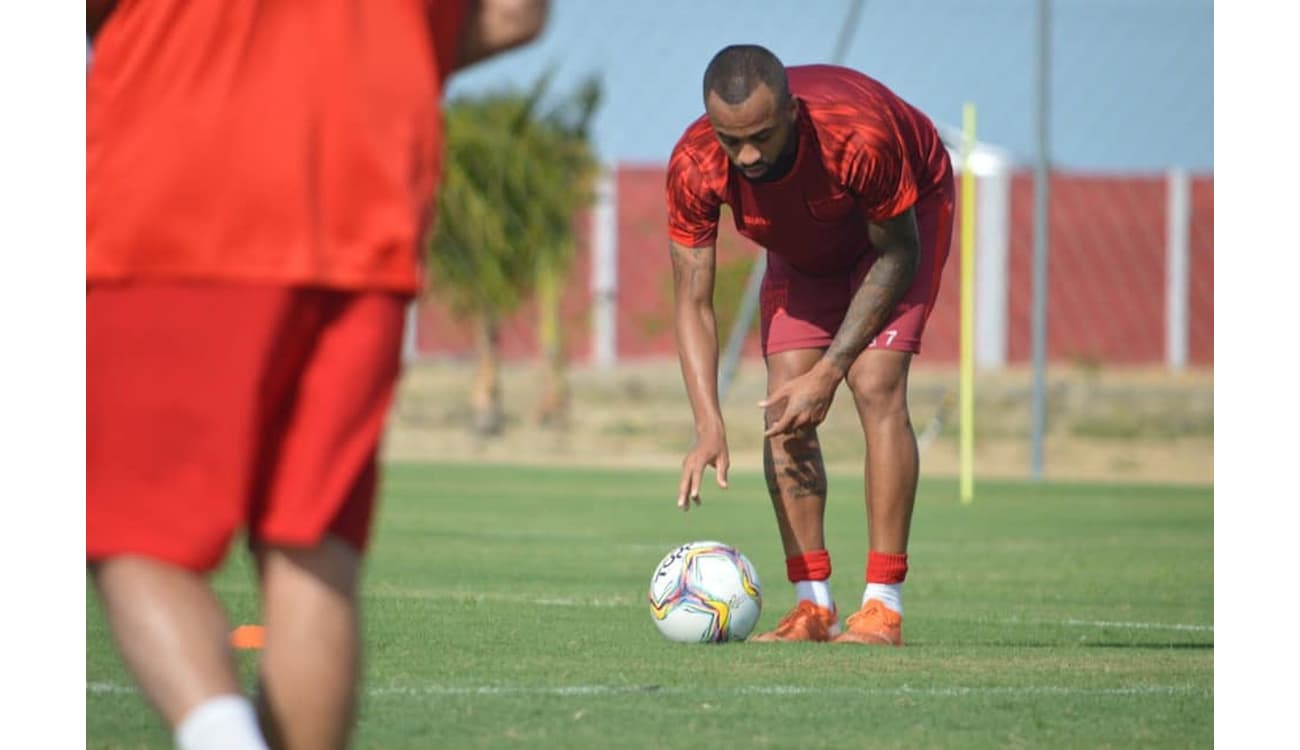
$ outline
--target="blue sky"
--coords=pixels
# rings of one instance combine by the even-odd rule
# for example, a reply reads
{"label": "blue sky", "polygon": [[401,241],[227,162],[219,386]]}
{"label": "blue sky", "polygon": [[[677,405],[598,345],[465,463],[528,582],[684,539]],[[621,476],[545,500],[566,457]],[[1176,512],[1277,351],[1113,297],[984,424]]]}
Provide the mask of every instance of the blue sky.
{"label": "blue sky", "polygon": [[[557,89],[567,90],[588,74],[600,74],[606,94],[594,125],[597,149],[607,161],[663,162],[687,123],[701,113],[700,78],[710,56],[727,43],[752,42],[769,47],[789,65],[829,61],[852,0],[659,0],[650,3],[615,0],[553,0],[549,24],[539,41],[456,75],[449,96],[527,85],[546,67],[555,67]],[[1097,171],[1148,171],[1180,166],[1199,171],[1213,170],[1213,0],[1052,0],[1051,153],[1055,165]],[[980,139],[1008,149],[1015,158],[1028,162],[1035,156],[1034,44],[1036,0],[865,0],[844,63],[879,79],[940,122],[959,125],[963,101],[971,100],[978,106]]]}

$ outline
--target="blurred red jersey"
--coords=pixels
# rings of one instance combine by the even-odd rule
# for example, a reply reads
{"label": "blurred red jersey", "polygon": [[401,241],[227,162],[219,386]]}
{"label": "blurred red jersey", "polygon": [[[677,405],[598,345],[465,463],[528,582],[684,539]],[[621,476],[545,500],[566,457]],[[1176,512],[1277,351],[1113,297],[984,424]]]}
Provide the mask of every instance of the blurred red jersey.
{"label": "blurred red jersey", "polygon": [[411,292],[420,286],[419,243],[429,222],[441,166],[442,126],[439,104],[443,82],[453,69],[467,0],[138,0],[120,2],[96,38],[87,81],[87,281],[180,280],[251,282]]}
{"label": "blurred red jersey", "polygon": [[952,168],[945,148],[930,119],[874,79],[848,68],[825,65],[788,67],[789,86],[798,103],[798,151],[792,169],[772,182],[750,182],[732,167],[705,115],[690,125],[675,147],[668,166],[667,189],[670,239],[683,246],[696,247],[715,243],[720,205],[729,205],[738,232],[807,274],[825,274],[851,269],[868,250],[867,223],[891,218],[938,191],[951,180]]}

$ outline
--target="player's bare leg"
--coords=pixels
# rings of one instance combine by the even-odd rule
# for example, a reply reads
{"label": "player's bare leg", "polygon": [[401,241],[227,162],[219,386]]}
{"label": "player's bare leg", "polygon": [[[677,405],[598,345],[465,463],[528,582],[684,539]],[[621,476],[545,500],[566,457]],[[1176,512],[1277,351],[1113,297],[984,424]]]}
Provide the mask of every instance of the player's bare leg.
{"label": "player's bare leg", "polygon": [[[784,549],[789,577],[796,587],[799,604],[782,619],[775,630],[755,636],[754,641],[826,640],[838,632],[838,624],[826,579],[829,574],[829,558],[825,550],[823,521],[827,492],[827,479],[816,429],[807,429],[792,435],[780,435],[764,440],[764,470]],[[768,393],[810,370],[823,354],[820,349],[801,349],[768,355]],[[765,416],[765,425],[771,421],[771,414]]]}
{"label": "player's bare leg", "polygon": [[262,586],[263,614],[266,638],[262,655],[258,709],[264,732],[275,748],[345,748],[354,719],[356,686],[360,671],[359,617],[355,597],[361,557],[354,548],[334,536],[327,536],[319,546],[306,549],[267,545],[257,550]]}
{"label": "player's bare leg", "polygon": [[[769,493],[776,515],[786,557],[824,548],[823,521],[827,490],[827,480],[816,429],[764,439],[764,470]],[[768,394],[788,381],[809,371],[822,355],[820,349],[802,349],[776,353],[767,358],[768,382]],[[765,427],[770,421],[770,415],[765,415]]]}
{"label": "player's bare leg", "polygon": [[869,348],[861,354],[850,369],[847,379],[864,432],[867,449],[865,466],[866,498],[869,537],[868,592],[864,595],[863,608],[849,619],[848,629],[840,639],[901,645],[901,585],[906,572],[906,555],[919,471],[918,448],[907,404],[907,385],[911,353]]}
{"label": "player's bare leg", "polygon": [[149,701],[174,730],[194,708],[217,696],[241,694],[235,664],[227,642],[229,630],[226,615],[203,575],[169,563],[138,556],[117,556],[92,565],[92,578],[103,603],[106,618],[123,660]]}
{"label": "player's bare leg", "polygon": [[847,379],[864,432],[867,448],[865,471],[870,549],[878,552],[896,554],[906,553],[918,479],[919,467],[917,443],[907,404],[907,383],[912,353],[879,349],[868,349],[861,354],[850,369]]}

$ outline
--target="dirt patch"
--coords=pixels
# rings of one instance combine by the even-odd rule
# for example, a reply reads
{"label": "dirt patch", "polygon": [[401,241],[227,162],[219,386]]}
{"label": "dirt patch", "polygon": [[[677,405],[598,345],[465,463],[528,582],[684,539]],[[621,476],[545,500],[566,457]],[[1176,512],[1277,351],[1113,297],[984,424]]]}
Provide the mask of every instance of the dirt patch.
{"label": "dirt patch", "polygon": [[[468,398],[473,371],[466,362],[417,363],[407,366],[384,448],[388,459],[607,466],[678,467],[692,436],[691,414],[676,361],[660,360],[625,364],[609,370],[578,366],[571,374],[572,402],[570,421],[564,428],[542,428],[530,416],[539,394],[539,370],[531,364],[506,365],[502,378],[507,427],[503,435],[485,440],[471,434]],[[1208,484],[1213,483],[1213,373],[1205,371],[1171,374],[1161,370],[1058,369],[1050,371],[1047,382],[1047,427],[1044,448],[1046,478]],[[1032,381],[1028,370],[1016,369],[976,376],[975,461],[977,478],[1027,478],[1030,470]],[[913,372],[909,400],[916,429],[921,438],[923,476],[955,477],[959,469],[958,376],[956,369],[916,367]],[[761,418],[756,403],[761,399],[765,380],[762,364],[754,361],[743,366],[723,405],[735,471],[761,471]],[[828,467],[835,471],[860,471],[865,447],[848,391],[842,387],[820,433]]]}

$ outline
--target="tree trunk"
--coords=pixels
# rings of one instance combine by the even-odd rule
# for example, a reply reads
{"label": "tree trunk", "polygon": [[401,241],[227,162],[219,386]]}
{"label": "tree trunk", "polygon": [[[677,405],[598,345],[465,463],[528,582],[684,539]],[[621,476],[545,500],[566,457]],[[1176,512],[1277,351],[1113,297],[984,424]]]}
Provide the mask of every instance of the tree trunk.
{"label": "tree trunk", "polygon": [[493,313],[479,313],[474,320],[475,344],[477,364],[471,395],[471,402],[473,409],[473,431],[480,436],[492,436],[501,434],[505,426],[501,400],[500,375],[499,322]]}
{"label": "tree trunk", "polygon": [[543,427],[559,428],[567,425],[569,394],[561,317],[561,290],[564,279],[562,273],[550,264],[544,264],[537,279],[538,329],[538,340],[543,372],[543,387],[534,412],[535,421]]}

